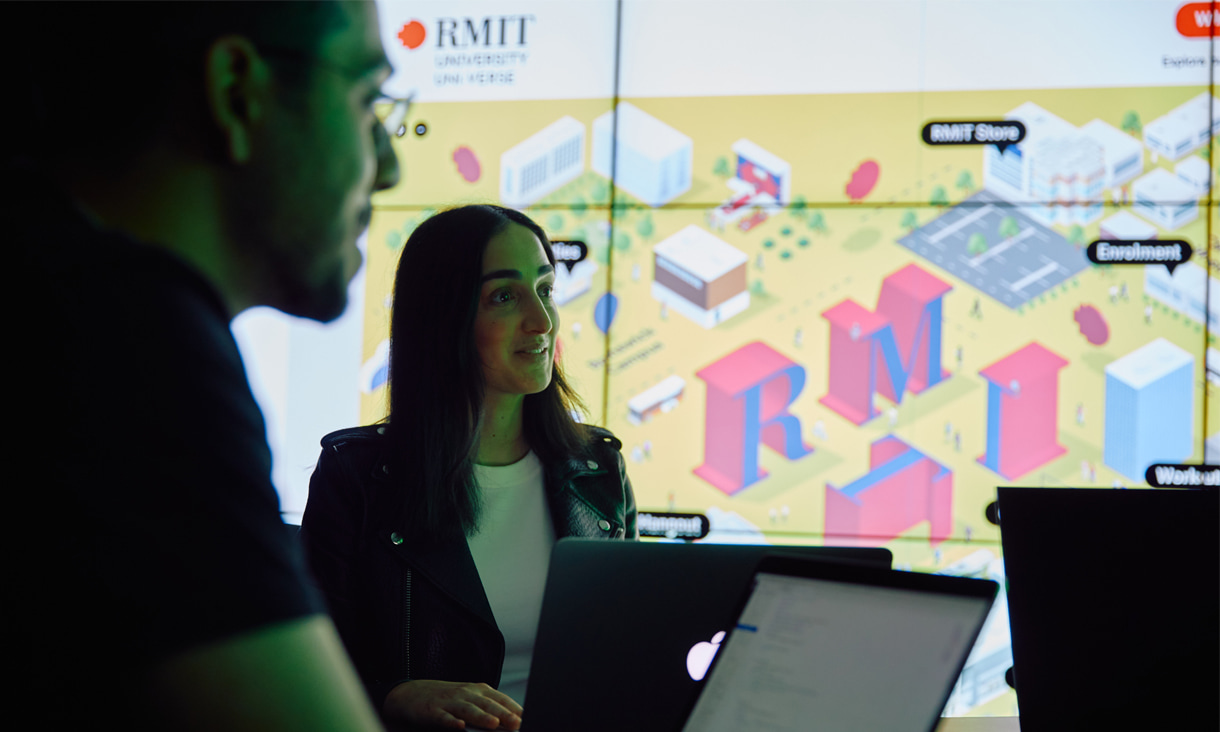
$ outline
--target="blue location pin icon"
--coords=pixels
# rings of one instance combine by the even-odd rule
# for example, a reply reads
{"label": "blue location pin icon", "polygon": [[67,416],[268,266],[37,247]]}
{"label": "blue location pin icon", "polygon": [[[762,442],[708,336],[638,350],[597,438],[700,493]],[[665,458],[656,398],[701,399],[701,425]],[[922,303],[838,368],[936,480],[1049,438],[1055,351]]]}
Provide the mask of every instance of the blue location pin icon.
{"label": "blue location pin icon", "polygon": [[612,293],[606,293],[597,301],[594,311],[594,320],[596,325],[603,333],[607,333],[616,315],[618,307],[618,298]]}

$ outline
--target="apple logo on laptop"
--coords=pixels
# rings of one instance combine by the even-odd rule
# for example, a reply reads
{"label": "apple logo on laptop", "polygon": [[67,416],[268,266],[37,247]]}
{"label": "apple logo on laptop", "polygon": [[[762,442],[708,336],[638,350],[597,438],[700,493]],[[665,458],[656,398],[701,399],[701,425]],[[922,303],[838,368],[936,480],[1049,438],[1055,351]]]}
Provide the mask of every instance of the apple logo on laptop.
{"label": "apple logo on laptop", "polygon": [[703,679],[717,652],[719,647],[725,636],[725,631],[720,631],[713,636],[710,642],[701,641],[692,646],[688,652],[686,663],[688,672],[693,681],[699,681]]}

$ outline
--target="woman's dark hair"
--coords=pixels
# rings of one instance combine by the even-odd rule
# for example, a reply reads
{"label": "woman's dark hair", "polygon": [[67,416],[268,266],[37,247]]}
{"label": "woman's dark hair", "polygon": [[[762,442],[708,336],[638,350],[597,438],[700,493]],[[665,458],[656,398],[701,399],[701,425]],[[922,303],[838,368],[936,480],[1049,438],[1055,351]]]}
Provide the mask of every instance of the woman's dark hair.
{"label": "woman's dark hair", "polygon": [[[458,525],[468,537],[477,530],[479,511],[478,491],[473,472],[483,410],[485,381],[473,334],[480,296],[484,251],[489,240],[512,224],[522,225],[538,237],[552,266],[556,263],[548,237],[536,223],[518,211],[491,205],[474,205],[443,211],[424,221],[411,235],[403,248],[394,283],[389,360],[389,466],[391,479],[404,490],[403,528],[415,539],[438,539]],[[564,379],[560,362],[555,363],[550,384],[541,392],[524,396],[524,438],[543,463],[586,453],[586,432],[573,420],[572,409],[584,405]]]}

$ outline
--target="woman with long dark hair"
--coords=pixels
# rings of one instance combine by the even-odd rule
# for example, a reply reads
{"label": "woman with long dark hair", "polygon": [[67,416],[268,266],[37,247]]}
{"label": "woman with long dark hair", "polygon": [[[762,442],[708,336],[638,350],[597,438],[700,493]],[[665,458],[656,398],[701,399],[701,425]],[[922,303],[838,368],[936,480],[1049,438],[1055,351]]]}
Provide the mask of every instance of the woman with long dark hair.
{"label": "woman with long dark hair", "polygon": [[545,232],[526,216],[511,209],[479,204],[441,212],[419,225],[404,247],[395,279],[391,327],[388,419],[381,424],[328,434],[311,486],[301,532],[308,557],[348,651],[386,722],[517,729],[551,547],[556,539],[568,536],[635,539],[636,507],[616,438],[604,429],[576,423],[572,415],[581,401],[564,379],[554,351],[560,322],[552,294],[557,265]]}

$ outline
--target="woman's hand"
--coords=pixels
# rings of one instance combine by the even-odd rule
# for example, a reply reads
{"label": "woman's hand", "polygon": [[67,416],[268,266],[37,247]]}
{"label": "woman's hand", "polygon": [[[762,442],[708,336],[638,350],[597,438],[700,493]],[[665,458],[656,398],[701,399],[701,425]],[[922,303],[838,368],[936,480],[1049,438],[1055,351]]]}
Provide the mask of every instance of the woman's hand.
{"label": "woman's hand", "polygon": [[382,709],[388,718],[405,721],[413,725],[426,725],[462,729],[468,725],[489,729],[503,728],[516,731],[521,725],[522,707],[506,695],[483,683],[452,682],[431,680],[416,680],[399,684],[388,693]]}

